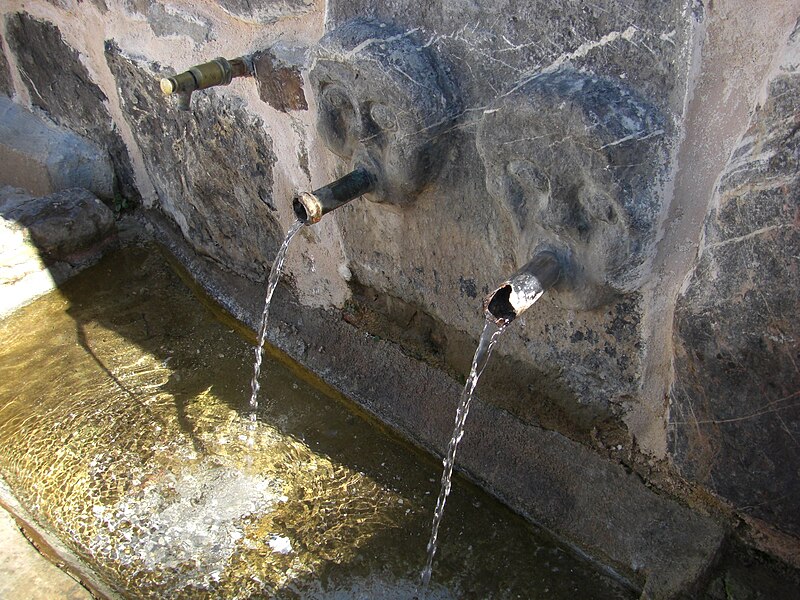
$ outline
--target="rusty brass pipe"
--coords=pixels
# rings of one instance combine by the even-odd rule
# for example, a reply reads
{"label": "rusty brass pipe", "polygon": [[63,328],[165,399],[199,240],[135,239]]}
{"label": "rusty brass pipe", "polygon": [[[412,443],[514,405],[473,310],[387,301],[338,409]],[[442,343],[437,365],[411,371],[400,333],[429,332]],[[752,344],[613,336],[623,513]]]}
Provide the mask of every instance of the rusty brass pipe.
{"label": "rusty brass pipe", "polygon": [[191,95],[194,91],[220,85],[229,85],[233,78],[253,75],[253,67],[249,57],[240,57],[229,60],[219,57],[211,61],[194,66],[184,72],[171,77],[161,78],[160,85],[162,92],[166,95],[176,94],[178,98],[178,107],[182,110],[190,110]]}
{"label": "rusty brass pipe", "polygon": [[486,318],[493,321],[499,326],[503,326],[511,322],[536,302],[543,293],[555,285],[561,277],[563,269],[562,262],[556,254],[550,250],[541,250],[525,265],[486,297],[484,301],[484,310]]}
{"label": "rusty brass pipe", "polygon": [[293,200],[293,210],[298,219],[307,225],[315,224],[326,214],[342,206],[352,200],[374,189],[376,181],[374,176],[364,168],[358,168],[348,174],[328,185],[311,192],[303,192],[296,195]]}

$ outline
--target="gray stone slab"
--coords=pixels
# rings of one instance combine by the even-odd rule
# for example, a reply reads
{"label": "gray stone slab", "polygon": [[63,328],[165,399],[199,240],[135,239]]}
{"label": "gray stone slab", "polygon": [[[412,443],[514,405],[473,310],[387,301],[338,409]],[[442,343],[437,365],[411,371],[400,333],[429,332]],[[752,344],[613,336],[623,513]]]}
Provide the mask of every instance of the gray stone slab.
{"label": "gray stone slab", "polygon": [[[328,3],[325,40],[335,38],[338,28],[349,29],[353,21],[368,18],[383,24],[393,40],[413,41],[452,82],[460,108],[451,120],[417,118],[418,127],[403,135],[412,151],[433,131],[437,144],[433,154],[441,167],[416,194],[412,207],[393,208],[357,200],[333,214],[341,232],[352,290],[404,302],[421,321],[442,324],[430,345],[436,360],[448,362],[460,352],[457,340],[476,336],[483,322],[480,297],[526,263],[540,244],[558,241],[576,257],[575,276],[570,283],[584,293],[580,299],[565,285],[551,291],[506,336],[503,361],[514,364],[512,379],[487,377],[487,385],[497,389],[515,387],[512,394],[486,394],[486,398],[528,420],[552,426],[587,444],[619,445],[635,453],[639,431],[630,431],[626,418],[640,410],[646,343],[642,324],[648,315],[638,288],[653,254],[663,199],[662,186],[671,169],[670,153],[684,102],[690,23],[684,2],[598,2],[444,1],[375,3],[364,0],[336,0]],[[395,102],[386,79],[366,68],[355,69],[352,87],[362,110],[385,100],[402,115],[411,112]],[[568,175],[552,194],[536,194],[527,164],[545,156]],[[386,43],[375,35],[331,60],[345,63]],[[405,70],[412,61],[395,61],[384,69],[428,89],[427,80]],[[546,87],[563,89],[546,111],[539,110]],[[605,82],[601,94],[577,87],[581,80]],[[316,105],[324,109],[324,85],[334,78],[321,79]],[[337,164],[341,176],[350,167],[345,150]],[[542,87],[569,68],[573,74],[560,83]],[[373,131],[356,131],[359,140],[378,140]],[[555,119],[563,103],[574,107],[562,120]],[[447,365],[464,376],[468,361]],[[622,109],[606,120],[604,111],[615,103]],[[544,218],[559,220],[553,227],[541,227]],[[371,122],[361,109],[355,123]],[[591,132],[595,117],[603,132]],[[343,117],[326,121],[348,124],[350,120]],[[577,217],[584,210],[588,228]]]}
{"label": "gray stone slab", "polygon": [[78,51],[70,47],[63,39],[57,27],[50,23],[38,20],[25,12],[9,14],[6,18],[7,40],[16,57],[19,69],[25,73],[23,79],[28,89],[33,105],[43,109],[57,124],[81,134],[106,149],[113,165],[116,178],[115,187],[123,197],[132,201],[138,201],[139,197],[127,148],[121,138],[105,105],[108,99],[92,78],[82,62]]}
{"label": "gray stone slab", "polygon": [[710,488],[744,514],[756,517],[791,535],[800,536],[800,444],[800,372],[798,366],[800,339],[800,274],[798,268],[800,253],[800,130],[800,71],[795,61],[771,80],[766,101],[758,110],[720,179],[714,206],[705,223],[705,239],[694,272],[677,304],[673,339],[676,353],[670,429],[671,452],[683,475]]}
{"label": "gray stone slab", "polygon": [[0,214],[2,218],[26,229],[41,255],[51,261],[68,260],[77,253],[103,240],[113,232],[114,224],[114,216],[111,210],[89,191],[81,189],[71,189],[57,192],[48,196],[36,198],[6,187],[0,189]]}
{"label": "gray stone slab", "polygon": [[[31,515],[18,501],[5,481],[0,477],[0,597],[11,600],[21,599],[30,600],[48,599],[83,600],[94,598],[117,600],[121,598],[116,591],[102,581],[97,574],[56,537],[36,522]],[[27,541],[26,536],[35,543],[36,549]]]}
{"label": "gray stone slab", "polygon": [[184,35],[189,37],[197,44],[215,39],[213,23],[195,14],[189,13],[183,14],[180,9],[173,7],[169,11],[162,5],[158,3],[152,3],[148,11],[148,21],[156,36],[167,36]]}
{"label": "gray stone slab", "polygon": [[93,597],[86,589],[39,554],[23,535],[10,515],[4,510],[0,509],[0,597],[11,599],[16,598],[25,598],[29,600],[49,600],[55,598],[67,600],[89,600]]}
{"label": "gray stone slab", "polygon": [[72,132],[58,127],[23,108],[9,99],[0,96],[0,183],[23,188],[38,196],[71,188],[85,188],[101,198],[111,200],[114,196],[114,176],[110,160],[106,152],[94,144]]}

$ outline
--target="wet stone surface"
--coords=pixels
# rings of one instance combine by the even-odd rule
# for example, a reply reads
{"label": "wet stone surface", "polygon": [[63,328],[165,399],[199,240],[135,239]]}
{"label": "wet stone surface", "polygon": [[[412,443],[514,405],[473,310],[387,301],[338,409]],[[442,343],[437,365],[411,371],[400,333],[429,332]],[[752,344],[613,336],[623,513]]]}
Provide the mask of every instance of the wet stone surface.
{"label": "wet stone surface", "polygon": [[107,43],[106,58],[117,81],[125,116],[129,122],[158,195],[161,209],[173,218],[197,253],[211,257],[233,272],[257,280],[263,280],[283,236],[274,214],[275,208],[272,195],[273,169],[276,160],[271,139],[266,132],[262,121],[246,112],[240,99],[219,95],[213,89],[193,94],[191,112],[179,111],[171,99],[164,97],[157,85],[158,78],[168,72],[156,65],[139,62],[125,57],[113,43]]}
{"label": "wet stone surface", "polygon": [[800,535],[800,485],[796,466],[800,463],[800,377],[798,352],[800,300],[798,257],[800,253],[800,138],[797,117],[800,112],[800,75],[796,67],[776,77],[770,84],[768,99],[755,116],[749,130],[730,160],[717,191],[717,205],[705,223],[705,243],[690,283],[678,303],[674,328],[676,380],[672,393],[670,433],[673,458],[685,476],[703,483],[748,515],[758,517],[794,536]]}
{"label": "wet stone surface", "polygon": [[[94,564],[103,577],[127,597],[146,598],[213,596],[231,598],[409,598],[416,595],[441,468],[377,428],[293,368],[268,360],[256,428],[250,432],[246,412],[252,347],[200,307],[152,247],[118,252],[0,325],[4,343],[0,357],[0,473],[40,523],[54,530],[71,548]],[[456,481],[449,501],[429,598],[548,597],[632,598],[636,596],[465,482]]]}
{"label": "wet stone surface", "polygon": [[[543,359],[547,356],[574,366],[569,370],[556,370],[546,367],[533,368],[515,357],[503,356],[504,346],[500,345],[496,352],[500,358],[489,363],[481,380],[481,398],[510,413],[525,423],[538,425],[549,430],[557,430],[572,439],[604,450],[627,441],[627,431],[614,419],[623,409],[615,397],[623,397],[637,385],[639,355],[626,353],[620,346],[636,346],[640,320],[634,300],[612,305],[598,322],[587,319],[547,323],[547,317],[537,314],[549,300],[546,294],[534,309],[524,316],[537,333],[524,336],[533,356]],[[458,380],[464,380],[469,371],[471,359],[476,343],[472,333],[455,330],[417,306],[351,281],[353,296],[345,312],[345,321],[372,334],[399,344],[407,355],[437,366]],[[544,335],[568,339],[566,346],[545,346],[539,342]],[[620,373],[618,380],[594,375],[613,371]]]}
{"label": "wet stone surface", "polygon": [[36,19],[25,12],[7,15],[6,22],[8,41],[16,57],[20,69],[25,71],[24,79],[33,104],[45,110],[56,123],[72,130],[90,139],[106,149],[113,164],[119,193],[128,200],[137,201],[139,197],[128,152],[105,106],[106,96],[92,80],[77,51],[66,44],[56,26]]}

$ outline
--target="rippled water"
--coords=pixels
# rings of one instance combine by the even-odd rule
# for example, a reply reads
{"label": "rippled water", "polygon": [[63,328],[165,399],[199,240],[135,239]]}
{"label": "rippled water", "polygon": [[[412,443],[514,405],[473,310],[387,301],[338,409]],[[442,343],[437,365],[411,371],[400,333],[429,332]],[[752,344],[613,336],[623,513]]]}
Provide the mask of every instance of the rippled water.
{"label": "rippled water", "polygon": [[[247,400],[252,346],[212,315],[187,290],[154,248],[118,251],[59,290],[16,313],[0,325],[0,472],[30,511],[128,597],[313,598],[409,598],[415,595],[437,489],[438,465],[368,421],[294,367],[267,358],[265,396],[253,434],[253,447],[248,447]],[[456,479],[440,537],[441,552],[429,598],[632,598],[633,594],[473,487]]]}

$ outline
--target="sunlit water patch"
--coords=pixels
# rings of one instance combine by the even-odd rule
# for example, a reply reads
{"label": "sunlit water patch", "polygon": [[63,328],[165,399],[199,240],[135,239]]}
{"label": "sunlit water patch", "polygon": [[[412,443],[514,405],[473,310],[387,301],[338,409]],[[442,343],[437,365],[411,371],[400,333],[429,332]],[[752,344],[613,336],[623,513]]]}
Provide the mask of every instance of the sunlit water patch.
{"label": "sunlit water patch", "polygon": [[[26,507],[126,596],[138,598],[249,597],[308,598],[409,598],[415,595],[437,491],[438,465],[356,414],[318,385],[273,360],[266,360],[265,398],[253,431],[249,431],[247,402],[253,347],[212,316],[187,290],[154,248],[119,251],[55,292],[20,311],[0,325],[0,471]],[[428,598],[631,598],[633,594],[471,486],[456,480],[440,535],[441,552]]]}

